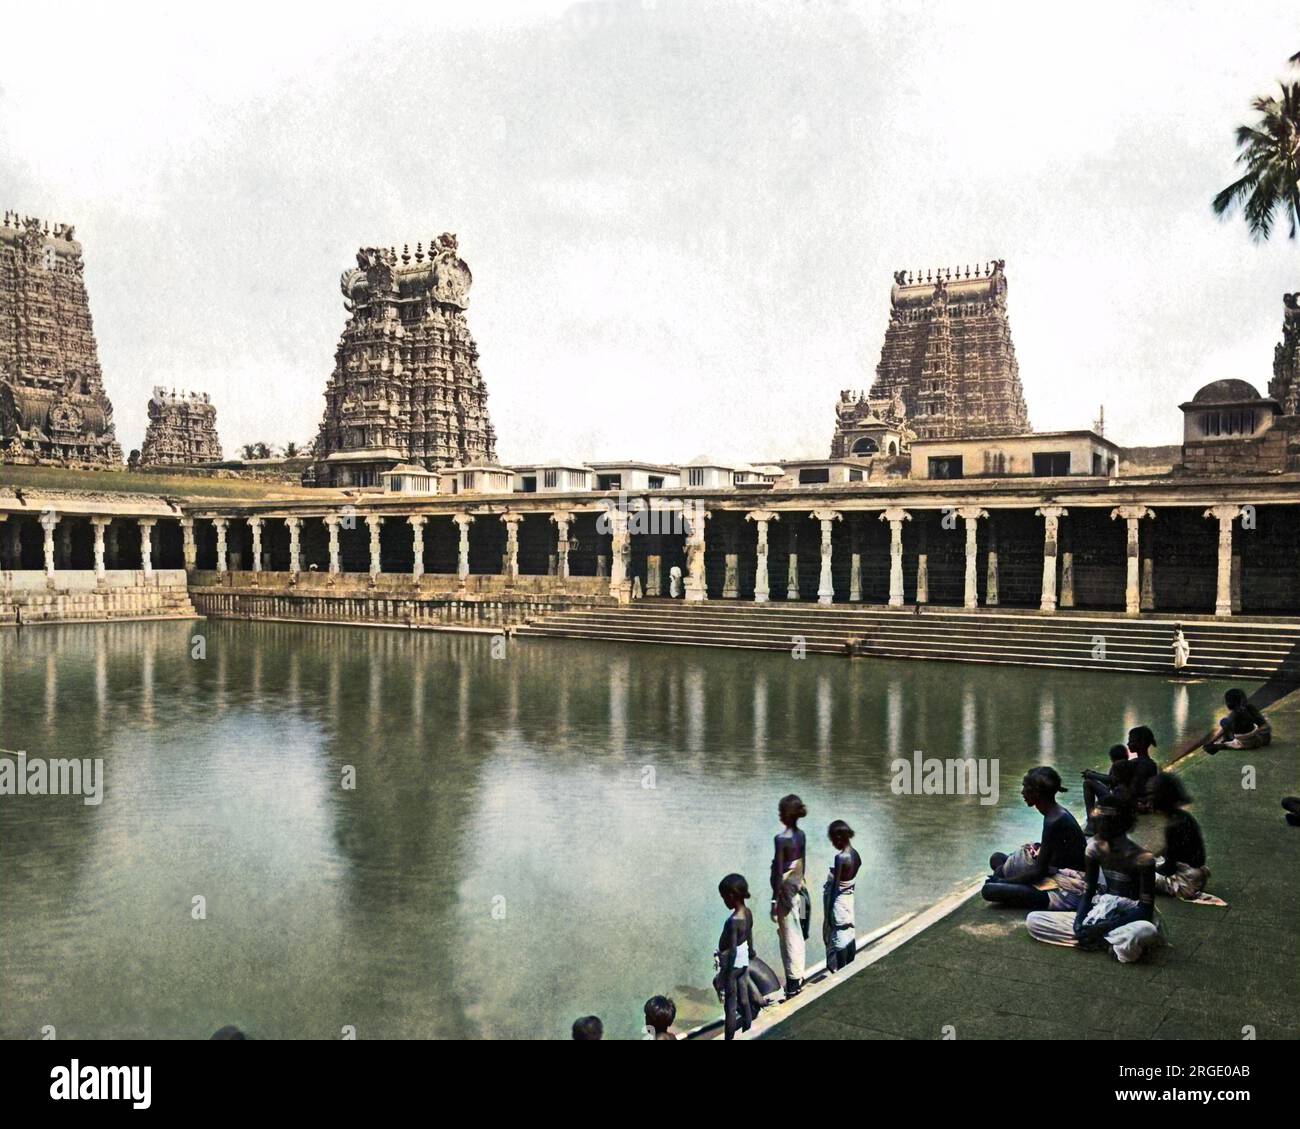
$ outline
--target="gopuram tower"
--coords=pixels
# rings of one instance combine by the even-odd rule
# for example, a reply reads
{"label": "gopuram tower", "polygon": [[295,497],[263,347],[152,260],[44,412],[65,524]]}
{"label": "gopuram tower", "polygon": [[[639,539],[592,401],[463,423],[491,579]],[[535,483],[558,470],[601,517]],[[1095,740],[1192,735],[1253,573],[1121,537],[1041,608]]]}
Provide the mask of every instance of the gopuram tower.
{"label": "gopuram tower", "polygon": [[1269,396],[1281,403],[1284,415],[1300,415],[1300,293],[1289,293],[1283,295],[1284,309],[1282,340],[1275,346],[1274,375],[1269,385]]}
{"label": "gopuram tower", "polygon": [[496,461],[495,434],[488,416],[486,389],[477,365],[478,352],[464,316],[472,279],[468,266],[458,257],[456,236],[444,233],[426,250],[418,243],[415,252],[365,248],[357,253],[357,267],[343,273],[340,283],[348,318],[337,349],[335,367],[325,391],[326,406],[315,447],[314,482],[322,486],[372,485],[379,474],[398,463],[414,463],[430,469]]}
{"label": "gopuram tower", "polygon": [[148,405],[148,423],[140,454],[139,465],[143,467],[158,466],[190,466],[221,462],[222,452],[215,424],[216,411],[208,393],[168,394],[163,387],[155,387]]}
{"label": "gopuram tower", "polygon": [[51,463],[84,468],[120,468],[122,459],[112,420],[112,406],[105,393],[83,275],[82,248],[71,225],[50,225],[6,211],[0,229],[0,463]]}
{"label": "gopuram tower", "polygon": [[874,382],[867,399],[887,402],[901,396],[909,425],[919,438],[980,437],[1028,432],[1030,426],[1007,316],[1007,283],[1002,259],[986,265],[925,272],[896,272],[891,293],[891,314]]}

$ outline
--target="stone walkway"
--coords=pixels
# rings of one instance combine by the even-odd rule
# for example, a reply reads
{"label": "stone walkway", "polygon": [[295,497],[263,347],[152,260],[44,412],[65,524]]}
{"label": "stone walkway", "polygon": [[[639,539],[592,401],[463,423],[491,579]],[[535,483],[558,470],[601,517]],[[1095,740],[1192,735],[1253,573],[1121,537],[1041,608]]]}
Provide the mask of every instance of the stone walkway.
{"label": "stone walkway", "polygon": [[[1086,953],[1033,941],[1023,927],[1025,913],[996,909],[977,896],[921,934],[790,1015],[762,1035],[766,1038],[940,1039],[949,1025],[958,1039],[1170,1038],[1243,1039],[1243,1028],[1252,1027],[1258,1039],[1300,1039],[1300,829],[1285,824],[1279,798],[1300,793],[1300,696],[1298,692],[1269,710],[1277,738],[1270,748],[1248,752],[1194,753],[1179,764],[1205,837],[1212,876],[1209,890],[1229,903],[1228,909],[1193,905],[1162,897],[1157,903],[1172,944],[1141,964],[1121,966],[1107,953]],[[1256,769],[1255,789],[1242,788],[1245,765]],[[857,895],[870,897],[869,878]]]}

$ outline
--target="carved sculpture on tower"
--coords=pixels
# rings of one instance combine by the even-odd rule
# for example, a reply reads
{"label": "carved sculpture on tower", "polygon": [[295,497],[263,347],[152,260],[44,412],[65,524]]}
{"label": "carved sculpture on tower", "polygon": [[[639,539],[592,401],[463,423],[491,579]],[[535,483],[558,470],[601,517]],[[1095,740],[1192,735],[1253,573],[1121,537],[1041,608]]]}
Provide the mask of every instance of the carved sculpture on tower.
{"label": "carved sculpture on tower", "polygon": [[220,462],[222,453],[215,422],[216,412],[208,394],[193,392],[179,395],[173,390],[169,395],[163,387],[155,387],[148,405],[149,420],[140,453],[139,466],[190,466]]}
{"label": "carved sculpture on tower", "polygon": [[1281,404],[1283,415],[1300,415],[1300,293],[1289,293],[1283,295],[1284,315],[1282,339],[1275,347],[1274,374],[1269,386],[1269,396]]}
{"label": "carved sculpture on tower", "polygon": [[478,351],[464,317],[472,275],[458,253],[456,236],[444,232],[426,250],[419,242],[413,255],[407,246],[399,257],[394,249],[364,248],[357,254],[357,267],[343,273],[340,283],[348,318],[336,352],[335,368],[325,391],[326,407],[316,442],[309,479],[322,486],[369,485],[377,483],[379,474],[400,462],[431,468],[496,462],[495,435],[488,414],[486,388],[478,368]]}
{"label": "carved sculpture on tower", "polygon": [[50,225],[6,211],[0,229],[0,461],[11,463],[48,463],[87,468],[118,468],[123,463],[112,420],[112,406],[104,390],[83,275],[82,248],[71,225]]}
{"label": "carved sculpture on tower", "polygon": [[910,424],[919,438],[978,437],[1028,432],[1030,426],[1007,316],[1007,282],[1002,259],[987,264],[922,272],[896,271],[891,296],[891,314],[869,401],[881,401],[901,397]]}
{"label": "carved sculpture on tower", "polygon": [[901,392],[884,399],[872,399],[863,391],[843,390],[836,408],[836,426],[830,453],[832,458],[850,457],[893,456],[907,453],[915,434],[909,424]]}

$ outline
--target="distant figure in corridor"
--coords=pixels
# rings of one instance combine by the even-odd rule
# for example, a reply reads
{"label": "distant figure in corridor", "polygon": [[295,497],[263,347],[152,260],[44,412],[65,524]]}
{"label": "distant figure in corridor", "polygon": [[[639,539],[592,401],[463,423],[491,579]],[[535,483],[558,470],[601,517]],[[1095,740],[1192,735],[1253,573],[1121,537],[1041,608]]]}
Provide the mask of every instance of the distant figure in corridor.
{"label": "distant figure in corridor", "polygon": [[1263,747],[1271,743],[1271,725],[1261,711],[1250,703],[1245,692],[1238,688],[1232,688],[1225,693],[1225,704],[1230,712],[1219,721],[1219,728],[1205,746],[1206,752],[1212,755],[1223,748],[1238,749],[1251,749]]}
{"label": "distant figure in corridor", "polygon": [[652,1041],[677,1041],[677,1036],[669,1030],[676,1017],[677,1010],[674,1001],[670,998],[662,996],[655,996],[646,1001],[644,1008],[645,1025],[647,1033],[652,1034]]}
{"label": "distant figure in corridor", "polygon": [[752,1024],[753,1015],[748,974],[751,960],[755,958],[752,936],[753,916],[746,903],[751,895],[744,875],[732,873],[725,876],[719,884],[719,894],[730,912],[724,923],[714,958],[719,972],[718,981],[724,1002],[724,1039],[733,1040],[737,1029],[747,1031]]}
{"label": "distant figure in corridor", "polygon": [[682,571],[679,566],[675,565],[670,568],[669,575],[669,594],[670,598],[678,598],[683,595],[682,586]]}
{"label": "distant figure in corridor", "polygon": [[[982,897],[991,902],[1023,909],[1067,911],[1076,907],[1085,887],[1085,837],[1072,813],[1057,801],[1057,795],[1066,791],[1056,770],[1046,765],[1029,770],[1022,782],[1022,797],[1026,805],[1036,808],[1044,818],[1039,842],[1026,844],[1010,855],[996,853],[990,859],[992,873],[982,888]],[[1036,886],[1050,878],[1054,880],[1056,889],[1042,890]]]}
{"label": "distant figure in corridor", "polygon": [[861,857],[851,844],[855,832],[844,820],[836,820],[829,827],[828,836],[836,851],[824,889],[823,904],[823,937],[826,947],[826,967],[829,972],[836,972],[854,961],[856,953],[856,936],[854,906],[855,879],[861,868]]}
{"label": "distant figure in corridor", "polygon": [[[1137,961],[1161,941],[1154,906],[1155,882],[1155,857],[1127,836],[1137,817],[1132,803],[1108,801],[1091,814],[1098,833],[1087,844],[1086,889],[1074,913],[1033,911],[1026,918],[1026,927],[1034,938],[1048,943],[1094,950],[1108,946],[1121,964]],[[1123,881],[1126,894],[1098,893],[1103,870],[1114,888],[1116,879]]]}
{"label": "distant figure in corridor", "polygon": [[1179,776],[1164,771],[1156,779],[1152,793],[1152,804],[1155,812],[1165,817],[1165,844],[1162,857],[1156,859],[1155,888],[1158,893],[1194,901],[1205,889],[1210,873],[1206,863],[1206,851],[1199,823],[1184,809],[1192,800]]}
{"label": "distant figure in corridor", "polygon": [[806,835],[797,825],[799,819],[807,815],[806,807],[797,795],[790,794],[779,800],[778,815],[784,829],[775,836],[770,879],[772,891],[771,917],[776,922],[785,978],[785,993],[788,998],[798,994],[802,987],[805,968],[805,947],[809,932],[811,900],[805,884],[806,862]]}
{"label": "distant figure in corridor", "polygon": [[594,1015],[582,1017],[574,1021],[572,1028],[572,1039],[576,1041],[599,1041],[603,1039],[603,1025],[601,1020]]}
{"label": "distant figure in corridor", "polygon": [[1173,640],[1171,646],[1173,654],[1173,666],[1176,671],[1181,671],[1187,666],[1190,658],[1190,645],[1185,636],[1180,624],[1175,624]]}

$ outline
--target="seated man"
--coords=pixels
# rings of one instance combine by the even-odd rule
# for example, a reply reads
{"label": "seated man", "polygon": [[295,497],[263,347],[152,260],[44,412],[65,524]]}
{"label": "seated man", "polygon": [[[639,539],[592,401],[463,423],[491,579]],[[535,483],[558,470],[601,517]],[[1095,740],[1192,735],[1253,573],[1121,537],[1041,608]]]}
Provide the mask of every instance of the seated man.
{"label": "seated man", "polygon": [[1271,726],[1260,710],[1250,703],[1244,691],[1234,687],[1225,693],[1225,704],[1230,712],[1219,721],[1219,728],[1205,746],[1205,751],[1212,755],[1223,748],[1250,749],[1262,747],[1271,743]]}
{"label": "seated man", "polygon": [[1156,862],[1155,886],[1158,893],[1192,900],[1205,889],[1210,872],[1206,864],[1206,852],[1199,824],[1184,808],[1192,801],[1181,780],[1175,774],[1164,772],[1157,777],[1152,794],[1153,810],[1166,818],[1164,853]]}
{"label": "seated man", "polygon": [[[1126,796],[1132,801],[1136,766],[1129,758],[1128,748],[1122,744],[1115,744],[1109,749],[1110,771],[1104,774],[1088,768],[1082,772],[1085,812],[1090,812],[1101,802],[1109,799],[1116,788],[1123,788]],[[1092,835],[1091,822],[1087,821],[1084,830],[1086,835]]]}
{"label": "seated man", "polygon": [[[1072,813],[1056,801],[1057,794],[1066,791],[1056,770],[1043,766],[1032,769],[1022,780],[1022,797],[1027,805],[1037,808],[1044,819],[1039,843],[1026,844],[1010,855],[998,852],[989,859],[993,873],[985,883],[981,893],[986,900],[1019,908],[1067,910],[1074,907],[1084,887],[1084,851],[1086,840]],[[1055,890],[1037,890],[1036,885],[1049,877],[1055,881]]]}
{"label": "seated man", "polygon": [[[1074,912],[1030,912],[1025,923],[1032,937],[1047,943],[1097,950],[1108,944],[1120,963],[1139,961],[1148,950],[1161,942],[1154,906],[1155,857],[1127,836],[1136,819],[1132,804],[1109,801],[1091,812],[1098,833],[1087,844],[1085,890]],[[1098,892],[1102,871],[1127,877],[1133,897]]]}

